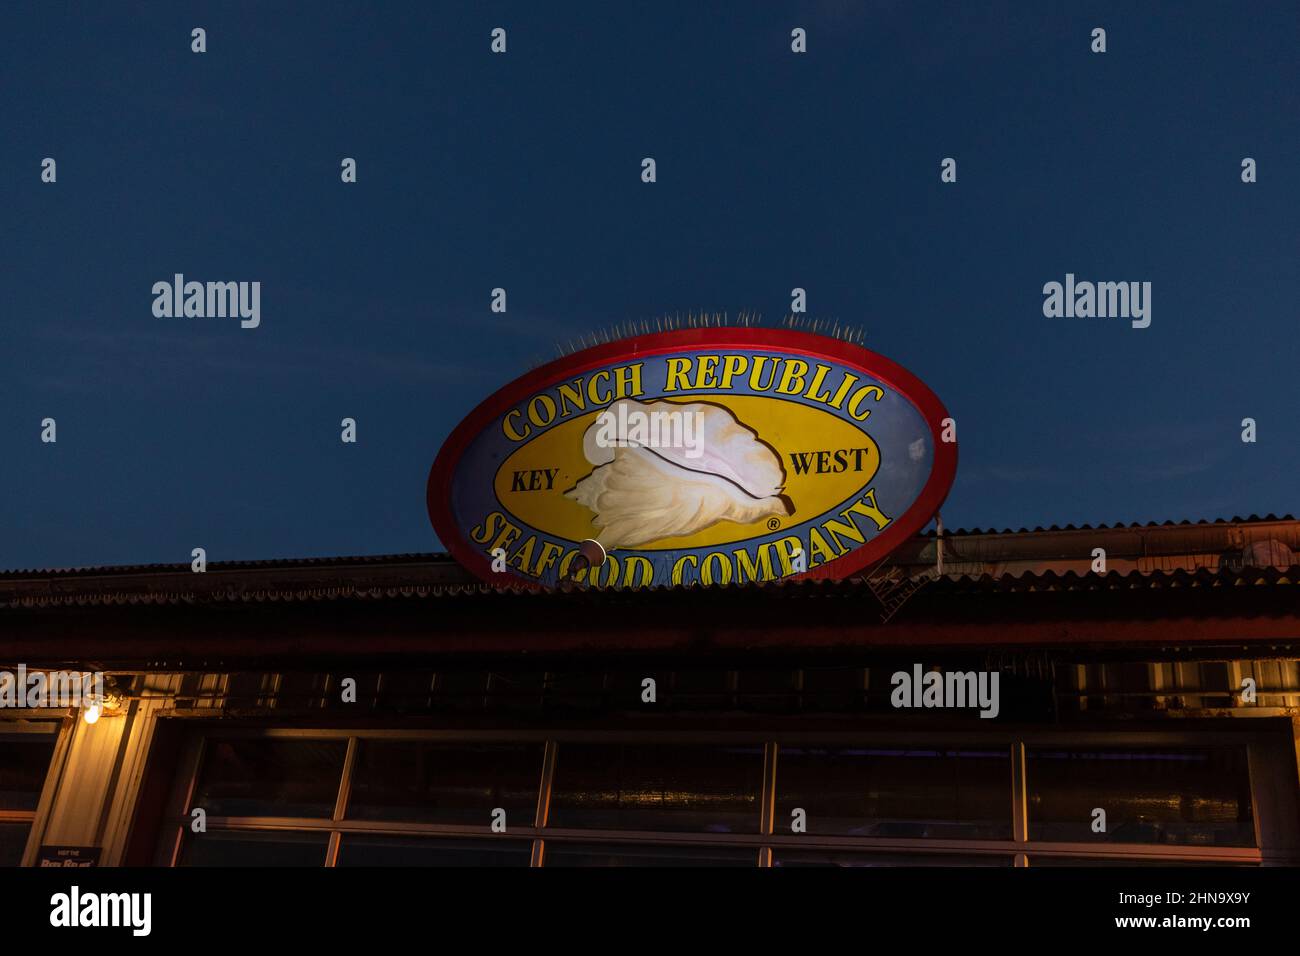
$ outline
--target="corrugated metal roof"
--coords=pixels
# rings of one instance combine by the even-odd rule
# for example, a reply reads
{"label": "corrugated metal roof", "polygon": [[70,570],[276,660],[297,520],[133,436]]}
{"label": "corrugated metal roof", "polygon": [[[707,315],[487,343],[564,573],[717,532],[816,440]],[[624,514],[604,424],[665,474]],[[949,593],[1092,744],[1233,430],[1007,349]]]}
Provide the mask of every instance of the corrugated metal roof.
{"label": "corrugated metal roof", "polygon": [[[514,586],[498,587],[479,582],[439,583],[416,579],[371,584],[323,581],[318,587],[302,581],[278,587],[259,581],[240,586],[193,575],[186,586],[160,580],[156,586],[139,589],[43,590],[0,594],[0,609],[21,609],[156,605],[213,605],[347,601],[388,601],[436,598],[530,597],[534,599],[615,600],[634,592],[575,587],[559,592],[542,592]],[[946,576],[928,584],[930,594],[1017,593],[1081,591],[1119,591],[1191,588],[1279,587],[1295,585],[1300,579],[1300,564],[1287,569],[1265,568],[1094,574],[1027,573],[1019,575]],[[794,581],[726,585],[709,589],[724,593],[749,592],[776,592],[782,597],[857,597],[871,593],[869,583],[859,578],[840,581]]]}
{"label": "corrugated metal roof", "polygon": [[930,585],[931,589],[945,592],[990,591],[1013,592],[1058,591],[1105,591],[1268,586],[1288,586],[1300,583],[1300,564],[1287,568],[1202,569],[1120,573],[1115,571],[1104,574],[1067,572],[1061,575],[1054,572],[971,576],[964,575],[944,576]]}
{"label": "corrugated metal roof", "polygon": [[[454,565],[454,560],[448,552],[412,553],[223,561],[208,561],[207,568],[211,572],[362,566],[382,566],[407,564]],[[1189,520],[1123,524],[1073,525],[1013,529],[945,529],[944,538],[984,535],[1021,535],[1089,531],[1153,530],[1292,522],[1297,520],[1290,514],[1276,516],[1270,513],[1262,517],[1254,514],[1244,518]],[[38,578],[65,578],[143,574],[191,573],[190,563],[176,563],[55,568],[0,570],[0,580]],[[935,537],[936,532],[932,529],[916,537],[921,540]]]}
{"label": "corrugated metal roof", "polygon": [[[1087,524],[1041,527],[997,530],[992,528],[944,529],[944,537],[983,535],[1007,535],[1085,531],[1154,530],[1165,528],[1209,527],[1245,524],[1289,522],[1297,520],[1290,514],[1279,516],[1270,513],[1264,516],[1252,514],[1247,517],[1241,517],[1210,519],[1155,522],[1140,522],[1091,525]],[[934,528],[924,533],[926,537],[934,537],[936,533]]]}
{"label": "corrugated metal roof", "polygon": [[[417,553],[223,561],[208,561],[207,568],[211,571],[238,571],[264,569],[366,565],[397,565],[411,563],[452,563],[453,559],[448,552]],[[140,574],[191,573],[191,564],[187,563],[95,566],[60,568],[0,570],[0,579],[93,576]]]}

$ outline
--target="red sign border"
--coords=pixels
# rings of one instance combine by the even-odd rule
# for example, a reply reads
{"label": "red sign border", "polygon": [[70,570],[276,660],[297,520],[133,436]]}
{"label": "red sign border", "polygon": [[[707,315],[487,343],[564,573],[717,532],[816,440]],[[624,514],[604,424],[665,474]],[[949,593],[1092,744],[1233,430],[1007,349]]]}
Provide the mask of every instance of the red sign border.
{"label": "red sign border", "polygon": [[[434,460],[427,483],[426,500],[430,520],[440,540],[458,562],[489,584],[499,576],[491,571],[491,561],[472,547],[459,531],[450,507],[451,486],[461,455],[482,429],[521,401],[568,377],[611,363],[685,350],[710,350],[770,348],[781,353],[832,360],[858,370],[896,389],[918,409],[931,430],[934,460],[930,475],[918,498],[885,532],[847,555],[799,574],[777,580],[844,579],[878,562],[926,525],[942,506],[956,477],[957,443],[940,441],[941,424],[949,415],[939,398],[917,377],[893,361],[860,346],[838,339],[794,329],[778,329],[715,327],[661,332],[604,343],[560,358],[534,370],[502,387],[470,412],[450,434]],[[530,581],[511,573],[505,583],[512,587],[547,590],[543,583]]]}

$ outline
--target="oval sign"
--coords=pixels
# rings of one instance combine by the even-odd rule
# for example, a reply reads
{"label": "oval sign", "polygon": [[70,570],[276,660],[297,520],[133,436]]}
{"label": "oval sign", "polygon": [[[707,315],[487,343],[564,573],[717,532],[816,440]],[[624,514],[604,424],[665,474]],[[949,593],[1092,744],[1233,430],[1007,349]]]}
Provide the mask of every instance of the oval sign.
{"label": "oval sign", "polygon": [[[432,467],[428,483],[428,510],[439,539],[463,565],[489,582],[551,588],[566,580],[603,587],[752,583],[793,577],[841,578],[872,566],[930,521],[949,491],[956,469],[956,442],[940,440],[947,412],[933,392],[900,366],[854,344],[801,331],[739,328],[674,330],[602,345],[559,359],[507,385],[476,408],[451,434]],[[589,570],[579,547],[593,539],[603,547],[605,561]]]}

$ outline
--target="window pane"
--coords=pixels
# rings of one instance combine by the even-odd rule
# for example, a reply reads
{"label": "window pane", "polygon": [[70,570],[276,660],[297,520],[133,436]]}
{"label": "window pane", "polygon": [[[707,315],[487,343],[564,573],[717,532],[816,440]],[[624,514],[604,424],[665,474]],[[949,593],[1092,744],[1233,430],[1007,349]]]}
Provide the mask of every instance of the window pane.
{"label": "window pane", "polygon": [[1010,752],[1005,750],[894,749],[858,747],[781,747],[778,752],[776,782],[776,827],[788,831],[794,809],[804,809],[808,833],[902,837],[1010,839],[1012,835]]}
{"label": "window pane", "polygon": [[477,824],[489,827],[495,807],[505,809],[507,826],[532,826],[535,822],[543,752],[542,743],[486,743],[376,740],[361,740],[346,813],[348,819]]}
{"label": "window pane", "polygon": [[661,830],[757,833],[763,756],[762,745],[687,745],[566,743],[559,745],[548,825],[558,828],[595,828],[657,831]]}
{"label": "window pane", "polygon": [[829,850],[793,850],[782,848],[773,848],[773,867],[936,867],[1010,867],[1014,865],[1014,855],[1005,855],[894,853],[865,853],[853,851]]}
{"label": "window pane", "polygon": [[29,822],[5,822],[0,824],[0,867],[15,867],[20,866],[31,826]]}
{"label": "window pane", "polygon": [[212,738],[206,741],[202,769],[191,806],[204,808],[209,816],[258,816],[331,817],[336,802],[346,750],[346,741],[337,740],[224,739]]}
{"label": "window pane", "polygon": [[329,836],[325,833],[266,832],[213,830],[203,834],[193,835],[186,841],[180,862],[181,866],[215,866],[316,867],[324,865]]}
{"label": "window pane", "polygon": [[484,839],[433,839],[408,837],[360,835],[345,834],[342,838],[337,866],[529,866],[532,846],[531,841]]}
{"label": "window pane", "polygon": [[22,733],[18,734],[0,734],[0,809],[15,810],[36,810],[55,745],[55,734]]}
{"label": "window pane", "polygon": [[757,867],[758,848],[728,848],[679,846],[575,844],[551,841],[546,841],[543,862],[544,867],[600,867],[604,866],[667,867]]}
{"label": "window pane", "polygon": [[[1041,748],[1028,751],[1029,837],[1033,840],[1248,846],[1255,845],[1250,787],[1245,748],[1107,748],[1103,750]],[[1106,832],[1093,833],[1094,808],[1104,809]]]}
{"label": "window pane", "polygon": [[1214,861],[1188,861],[1176,859],[1126,859],[1122,857],[1102,858],[1079,858],[1046,856],[1038,854],[1032,854],[1028,857],[1029,867],[1196,867],[1255,866],[1249,863],[1230,863]]}

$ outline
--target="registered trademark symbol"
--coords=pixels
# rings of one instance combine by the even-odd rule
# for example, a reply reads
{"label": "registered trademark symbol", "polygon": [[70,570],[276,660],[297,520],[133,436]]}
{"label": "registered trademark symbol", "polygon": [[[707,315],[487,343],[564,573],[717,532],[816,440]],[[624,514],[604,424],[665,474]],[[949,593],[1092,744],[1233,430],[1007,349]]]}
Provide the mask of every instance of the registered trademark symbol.
{"label": "registered trademark symbol", "polygon": [[780,520],[774,517],[768,520],[767,524],[768,530],[777,530],[780,526]]}

